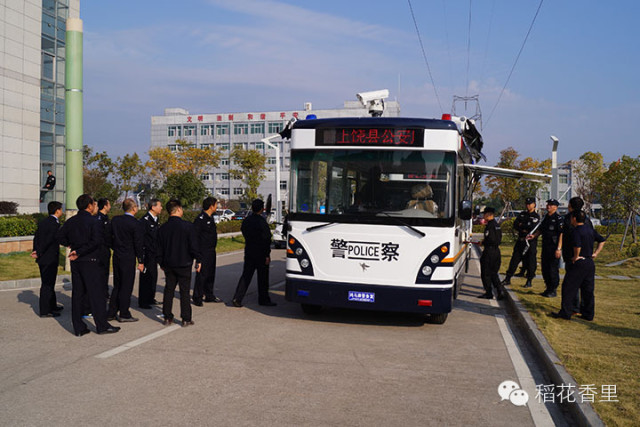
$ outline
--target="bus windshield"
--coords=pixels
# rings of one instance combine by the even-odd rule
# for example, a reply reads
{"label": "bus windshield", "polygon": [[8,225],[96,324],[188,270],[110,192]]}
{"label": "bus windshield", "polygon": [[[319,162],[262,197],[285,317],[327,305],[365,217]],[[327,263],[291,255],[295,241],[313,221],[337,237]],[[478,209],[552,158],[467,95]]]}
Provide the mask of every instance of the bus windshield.
{"label": "bus windshield", "polygon": [[[291,156],[292,165],[291,214],[296,219],[323,220],[338,222],[394,222],[380,220],[384,218],[407,221],[413,225],[430,224],[453,219],[453,205],[455,153],[439,151],[397,150],[352,150],[293,150]],[[318,215],[327,216],[321,219]]]}

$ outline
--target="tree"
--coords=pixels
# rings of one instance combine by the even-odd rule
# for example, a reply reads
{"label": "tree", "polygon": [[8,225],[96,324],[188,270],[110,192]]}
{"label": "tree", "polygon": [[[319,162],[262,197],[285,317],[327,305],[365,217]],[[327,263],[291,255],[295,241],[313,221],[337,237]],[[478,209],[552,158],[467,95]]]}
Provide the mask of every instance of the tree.
{"label": "tree", "polygon": [[623,219],[632,218],[632,227],[633,243],[637,243],[637,225],[635,219],[636,215],[640,214],[640,156],[633,158],[628,156],[624,156],[619,160],[611,164],[608,170],[604,172],[600,180],[596,186],[597,193],[599,194],[604,213],[608,218],[618,218]]}
{"label": "tree", "polygon": [[265,170],[266,156],[259,151],[255,150],[246,150],[242,148],[234,148],[231,155],[235,163],[240,168],[230,170],[230,173],[237,179],[242,179],[245,185],[246,190],[243,199],[248,202],[260,197],[257,191],[261,182],[265,177]]}
{"label": "tree", "polygon": [[576,194],[584,200],[585,204],[584,210],[592,214],[591,207],[597,197],[596,188],[596,183],[601,180],[605,170],[604,167],[603,156],[598,152],[585,152],[576,163],[576,171],[572,187]]}
{"label": "tree", "polygon": [[115,165],[109,156],[105,151],[94,153],[92,148],[85,145],[83,148],[83,184],[84,192],[92,195],[95,199],[105,197],[114,202],[119,197],[119,192],[115,185],[111,182],[110,178],[115,170]]}
{"label": "tree", "polygon": [[[497,198],[501,200],[502,204],[506,206],[509,202],[513,203],[518,199],[519,193],[516,184],[516,180],[512,178],[506,178],[494,176],[488,176],[485,178],[485,182],[490,192],[491,198]],[[513,147],[509,147],[500,152],[500,159],[496,166],[502,168],[513,169],[517,169],[517,161],[519,154]]]}
{"label": "tree", "polygon": [[151,148],[148,153],[150,159],[144,164],[148,171],[147,175],[152,178],[152,180],[161,185],[165,182],[167,177],[170,175],[178,172],[177,161],[176,155],[167,147]]}
{"label": "tree", "polygon": [[180,199],[184,206],[192,207],[203,200],[207,193],[205,186],[194,173],[188,171],[186,172],[176,173],[168,175],[166,182],[160,192],[160,197],[166,201],[171,198],[175,198]]}
{"label": "tree", "polygon": [[[526,157],[517,163],[516,169],[532,172],[545,173],[549,174],[551,171],[551,159],[547,159],[543,161],[536,160],[530,157]],[[522,179],[522,180],[517,181],[517,189],[519,194],[517,200],[519,204],[524,205],[525,199],[528,197],[535,197],[538,191],[544,186],[544,182],[526,180]]]}
{"label": "tree", "polygon": [[145,170],[138,155],[134,152],[132,155],[126,154],[123,158],[119,157],[117,158],[116,171],[117,171],[116,180],[120,191],[125,191],[125,197],[128,197],[129,192],[137,187],[138,182],[137,181]]}
{"label": "tree", "polygon": [[148,170],[148,174],[157,185],[163,185],[169,175],[178,174],[189,171],[198,177],[212,167],[217,167],[219,163],[221,155],[219,151],[214,150],[208,147],[204,148],[198,148],[189,143],[187,140],[176,140],[177,146],[177,151],[173,152],[167,147],[154,148],[148,151],[149,159],[144,165]]}

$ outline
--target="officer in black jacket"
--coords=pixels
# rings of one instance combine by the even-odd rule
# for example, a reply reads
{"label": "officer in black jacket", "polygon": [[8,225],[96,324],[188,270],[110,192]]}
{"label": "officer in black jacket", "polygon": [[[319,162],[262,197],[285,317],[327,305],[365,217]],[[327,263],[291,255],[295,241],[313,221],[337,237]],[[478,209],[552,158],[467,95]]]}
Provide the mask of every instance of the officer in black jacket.
{"label": "officer in black jacket", "polygon": [[504,291],[500,282],[499,276],[499,272],[501,261],[501,255],[499,247],[502,237],[502,232],[500,227],[495,218],[495,209],[490,207],[486,207],[483,212],[484,217],[487,221],[485,226],[484,237],[482,244],[484,248],[480,259],[482,284],[486,292],[478,298],[493,299],[493,288],[495,286],[498,300],[504,299]]}
{"label": "officer in black jacket", "polygon": [[540,294],[545,297],[556,297],[559,284],[559,259],[561,255],[560,243],[560,239],[563,229],[564,218],[557,213],[559,202],[555,199],[549,199],[547,202],[547,213],[537,231],[531,235],[527,236],[528,239],[532,239],[542,235],[541,268],[546,289]]}
{"label": "officer in black jacket", "polygon": [[71,262],[72,284],[72,323],[76,336],[82,336],[90,332],[82,318],[84,294],[88,294],[96,329],[99,334],[119,332],[120,328],[111,326],[107,320],[103,280],[104,276],[101,271],[99,258],[101,246],[104,240],[104,234],[101,226],[95,215],[98,206],[90,195],[83,194],[75,201],[79,211],[75,216],[68,219],[58,233],[60,244],[70,247],[69,258]]}
{"label": "officer in black jacket", "polygon": [[158,232],[157,259],[158,263],[165,273],[166,283],[164,291],[163,305],[164,325],[169,325],[173,323],[172,306],[176,284],[179,285],[182,327],[193,325],[190,301],[190,293],[191,271],[194,259],[196,260],[196,272],[201,271],[200,256],[193,224],[182,219],[183,213],[182,205],[179,200],[173,199],[166,203],[166,209],[170,216],[167,222],[161,226]]}
{"label": "officer in black jacket", "polygon": [[215,296],[214,289],[216,266],[216,257],[217,231],[215,222],[212,216],[215,212],[217,207],[217,199],[213,197],[208,197],[204,199],[202,212],[198,215],[194,221],[195,232],[197,236],[202,266],[200,272],[196,274],[193,295],[193,304],[197,306],[203,306],[203,296],[205,302],[217,303],[223,301]]}
{"label": "officer in black jacket", "polygon": [[245,247],[243,271],[238,283],[232,302],[233,306],[242,307],[242,300],[253,277],[254,271],[257,271],[258,285],[258,296],[259,304],[265,306],[274,306],[277,304],[270,300],[268,292],[268,276],[270,256],[271,233],[265,218],[261,215],[264,210],[264,201],[257,199],[252,202],[252,214],[243,220],[241,228],[242,233],[245,239]]}
{"label": "officer in black jacket", "polygon": [[540,223],[540,218],[537,212],[535,212],[536,203],[535,198],[530,197],[526,199],[526,209],[519,214],[514,221],[514,230],[518,233],[518,237],[514,247],[511,259],[507,270],[505,279],[502,281],[502,285],[510,285],[510,279],[514,274],[520,262],[522,261],[524,270],[527,272],[527,280],[524,286],[526,288],[532,287],[532,281],[535,276],[536,270],[536,258],[537,238],[527,240],[527,236]]}
{"label": "officer in black jacket", "polygon": [[[111,254],[109,243],[105,241],[105,243],[102,247],[100,260],[103,268],[105,291],[106,298],[109,298],[108,280],[109,277]],[[107,237],[107,232],[110,222],[108,214],[111,208],[110,201],[106,198],[100,198],[98,201],[98,212],[97,217],[103,227],[105,234],[105,240]]]}
{"label": "officer in black jacket", "polygon": [[138,271],[144,271],[144,265],[142,261],[143,239],[142,230],[135,216],[138,210],[136,202],[130,198],[126,198],[122,204],[124,214],[113,218],[110,224],[110,231],[113,254],[114,288],[109,303],[108,318],[116,318],[120,322],[134,322],[139,320],[133,317],[129,309],[131,297],[135,281],[136,269],[136,260],[138,264]]}
{"label": "officer in black jacket", "polygon": [[148,202],[148,212],[139,220],[143,233],[143,259],[144,269],[139,278],[139,307],[143,309],[151,309],[153,304],[159,304],[155,299],[158,273],[156,256],[157,238],[159,227],[158,218],[162,210],[162,205],[160,201],[154,198]]}
{"label": "officer in black jacket", "polygon": [[56,183],[56,179],[51,170],[47,170],[47,177],[46,182],[40,193],[40,202],[43,202],[45,196],[47,192],[52,191],[55,187]]}
{"label": "officer in black jacket", "polygon": [[48,202],[48,217],[40,221],[34,236],[32,257],[36,259],[39,267],[41,278],[40,298],[39,301],[40,317],[58,317],[63,306],[57,304],[55,293],[55,284],[59,259],[59,245],[57,233],[60,226],[59,219],[62,214],[62,204],[56,201]]}

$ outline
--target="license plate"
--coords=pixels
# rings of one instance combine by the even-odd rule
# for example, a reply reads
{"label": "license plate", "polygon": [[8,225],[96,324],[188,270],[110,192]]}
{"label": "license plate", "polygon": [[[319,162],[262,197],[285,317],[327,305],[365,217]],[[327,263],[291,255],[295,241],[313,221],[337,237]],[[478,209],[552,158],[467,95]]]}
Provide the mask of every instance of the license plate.
{"label": "license plate", "polygon": [[348,300],[351,301],[361,302],[374,303],[375,301],[375,293],[369,292],[353,291],[349,291],[348,294]]}

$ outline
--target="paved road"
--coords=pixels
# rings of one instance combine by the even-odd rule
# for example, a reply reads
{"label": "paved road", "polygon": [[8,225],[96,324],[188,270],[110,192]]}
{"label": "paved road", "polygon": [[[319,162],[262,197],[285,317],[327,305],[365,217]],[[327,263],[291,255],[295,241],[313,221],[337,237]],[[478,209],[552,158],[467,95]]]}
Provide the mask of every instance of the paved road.
{"label": "paved road", "polygon": [[[93,333],[77,339],[71,332],[69,284],[58,288],[59,301],[67,307],[59,319],[37,317],[37,289],[0,291],[0,411],[3,425],[188,425],[311,425],[315,426],[430,425],[553,425],[546,408],[534,400],[536,379],[541,373],[527,369],[527,351],[518,349],[498,303],[474,298],[481,289],[477,262],[473,263],[454,311],[444,325],[430,325],[413,316],[330,309],[313,318],[302,313],[298,305],[284,301],[284,251],[277,250],[271,270],[272,296],[278,307],[259,307],[254,283],[242,309],[216,303],[194,308],[195,327],[163,327],[158,319],[159,309],[134,311],[140,322],[122,325],[122,332],[101,337]],[[241,267],[241,254],[236,253],[218,257],[217,295],[230,302]],[[518,407],[497,395],[498,384],[510,379],[521,385],[530,395],[528,406]],[[563,423],[558,414],[550,409],[556,423]],[[178,318],[177,298],[173,307]]]}

